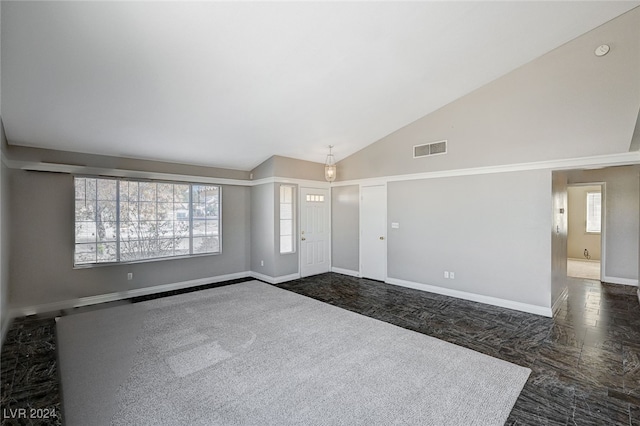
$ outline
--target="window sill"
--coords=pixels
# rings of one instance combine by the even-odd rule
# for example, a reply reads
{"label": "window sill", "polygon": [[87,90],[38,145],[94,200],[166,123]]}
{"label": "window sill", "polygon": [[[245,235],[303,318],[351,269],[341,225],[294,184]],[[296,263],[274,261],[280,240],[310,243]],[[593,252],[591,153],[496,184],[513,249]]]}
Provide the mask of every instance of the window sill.
{"label": "window sill", "polygon": [[210,256],[214,256],[222,254],[222,251],[212,253],[205,253],[189,255],[165,257],[149,259],[144,259],[131,261],[115,262],[94,263],[88,264],[73,265],[73,270],[89,269],[99,267],[111,266],[140,264],[157,262],[162,261],[180,260]]}

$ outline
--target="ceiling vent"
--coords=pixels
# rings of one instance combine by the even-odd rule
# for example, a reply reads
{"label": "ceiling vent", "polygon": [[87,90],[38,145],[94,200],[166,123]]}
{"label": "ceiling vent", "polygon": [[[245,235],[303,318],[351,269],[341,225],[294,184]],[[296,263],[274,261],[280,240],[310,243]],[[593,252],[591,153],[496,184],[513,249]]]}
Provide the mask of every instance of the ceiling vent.
{"label": "ceiling vent", "polygon": [[416,145],[413,148],[413,158],[419,158],[434,155],[443,154],[447,154],[447,140],[443,140],[441,141],[433,142],[428,144]]}

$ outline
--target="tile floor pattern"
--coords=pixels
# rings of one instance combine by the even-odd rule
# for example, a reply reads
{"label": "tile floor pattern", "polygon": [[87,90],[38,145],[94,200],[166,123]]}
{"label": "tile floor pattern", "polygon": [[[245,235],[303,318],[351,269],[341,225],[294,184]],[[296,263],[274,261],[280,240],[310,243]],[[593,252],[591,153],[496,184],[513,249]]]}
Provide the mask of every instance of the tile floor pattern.
{"label": "tile floor pattern", "polygon": [[[601,284],[595,281],[571,280],[568,296],[562,303],[556,317],[552,319],[367,280],[335,274],[324,274],[319,276],[283,283],[278,286],[337,306],[531,368],[532,372],[506,424],[511,425],[640,425],[640,309],[634,287]],[[32,419],[7,419],[4,415],[9,408],[55,408],[59,414],[60,401],[55,349],[54,319],[42,316],[15,320],[2,348],[1,365],[3,424],[61,424],[57,421]]]}
{"label": "tile floor pattern", "polygon": [[3,343],[0,364],[1,400],[0,425],[60,425],[60,407],[59,384],[56,359],[55,322],[53,318],[35,317],[15,319]]}

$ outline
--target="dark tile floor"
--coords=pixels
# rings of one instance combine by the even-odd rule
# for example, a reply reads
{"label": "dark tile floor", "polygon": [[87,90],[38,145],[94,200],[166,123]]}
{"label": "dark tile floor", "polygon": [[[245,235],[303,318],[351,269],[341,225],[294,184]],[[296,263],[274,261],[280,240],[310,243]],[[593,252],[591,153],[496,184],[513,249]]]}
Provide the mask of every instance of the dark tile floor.
{"label": "dark tile floor", "polygon": [[15,319],[3,344],[0,362],[1,400],[1,425],[61,425],[60,410],[59,382],[57,373],[55,331],[55,322],[53,318],[39,317]]}
{"label": "dark tile floor", "polygon": [[[568,294],[554,319],[547,318],[362,279],[333,274],[324,275],[283,283],[279,287],[390,323],[419,332],[530,368],[532,373],[507,421],[508,425],[640,425],[640,309],[634,288],[572,279]],[[15,320],[2,349],[1,364],[2,396],[2,424],[60,424],[60,401],[55,348],[55,323],[52,317],[41,316]],[[17,419],[13,410],[25,407],[27,416]],[[50,415],[53,411],[58,418],[41,419],[27,414]],[[55,314],[70,314],[79,310],[73,310]]]}

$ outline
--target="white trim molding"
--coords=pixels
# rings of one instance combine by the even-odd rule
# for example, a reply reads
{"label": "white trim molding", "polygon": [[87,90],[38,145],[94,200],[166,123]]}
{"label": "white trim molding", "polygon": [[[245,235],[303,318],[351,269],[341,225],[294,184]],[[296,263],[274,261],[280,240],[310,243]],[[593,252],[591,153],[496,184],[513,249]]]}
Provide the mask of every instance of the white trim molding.
{"label": "white trim molding", "polygon": [[249,275],[254,278],[272,284],[277,284],[298,279],[300,278],[300,274],[298,273],[287,275],[285,276],[273,277],[252,271]]}
{"label": "white trim molding", "polygon": [[169,181],[190,182],[213,184],[243,186],[247,186],[251,187],[271,183],[288,183],[320,188],[330,188],[330,183],[323,180],[310,180],[282,177],[278,176],[254,180],[236,179],[203,176],[141,171],[124,169],[115,169],[66,164],[28,161],[14,160],[7,159],[3,153],[2,160],[9,168],[22,170],[73,174],[145,179]]}
{"label": "white trim molding", "polygon": [[62,173],[135,178],[206,183],[226,185],[249,186],[255,186],[270,183],[291,183],[321,188],[327,188],[332,186],[365,185],[377,185],[389,182],[462,176],[547,169],[552,170],[568,170],[578,168],[595,168],[636,164],[640,164],[640,151],[632,151],[623,153],[565,159],[501,165],[448,170],[401,175],[384,176],[342,181],[327,182],[323,180],[310,180],[282,177],[277,176],[253,180],[235,179],[165,173],[159,172],[144,172],[135,170],[102,168],[78,165],[16,160],[12,160],[3,156],[2,160],[9,168],[27,170]]}
{"label": "white trim molding", "polygon": [[400,175],[385,176],[333,182],[331,186],[368,185],[374,185],[389,182],[428,179],[475,175],[524,171],[537,170],[567,170],[579,168],[595,168],[626,165],[636,164],[640,164],[640,151],[633,151],[624,153],[596,156],[533,162],[501,165],[439,171]]}
{"label": "white trim molding", "polygon": [[124,169],[115,169],[73,165],[54,163],[21,161],[19,160],[9,160],[8,166],[14,169],[18,169],[30,171],[36,171],[98,176],[129,178],[147,179],[168,181],[191,182],[228,185],[251,186],[249,180],[221,178],[213,177],[155,172],[148,172]]}
{"label": "white trim molding", "polygon": [[273,183],[294,184],[301,186],[312,188],[322,188],[320,189],[330,188],[331,184],[330,182],[322,181],[309,180],[293,178],[277,177],[268,177],[270,178],[265,178],[248,181],[249,186],[255,186]]}
{"label": "white trim molding", "polygon": [[515,310],[530,313],[547,317],[552,317],[552,308],[534,305],[503,299],[466,292],[452,289],[425,284],[408,281],[389,277],[385,282],[391,284],[400,286],[429,292],[462,299]]}
{"label": "white trim molding", "polygon": [[354,277],[360,278],[361,276],[359,271],[345,269],[336,267],[331,267],[331,272]]}
{"label": "white trim molding", "polygon": [[154,294],[221,282],[242,278],[246,278],[252,275],[249,271],[204,278],[180,282],[128,290],[100,295],[84,297],[44,304],[15,308],[11,309],[11,318],[33,315],[41,313],[50,312],[115,301]]}
{"label": "white trim molding", "polygon": [[606,283],[623,285],[634,286],[638,287],[638,285],[639,281],[637,279],[621,278],[617,277],[603,276],[602,278],[602,282]]}

